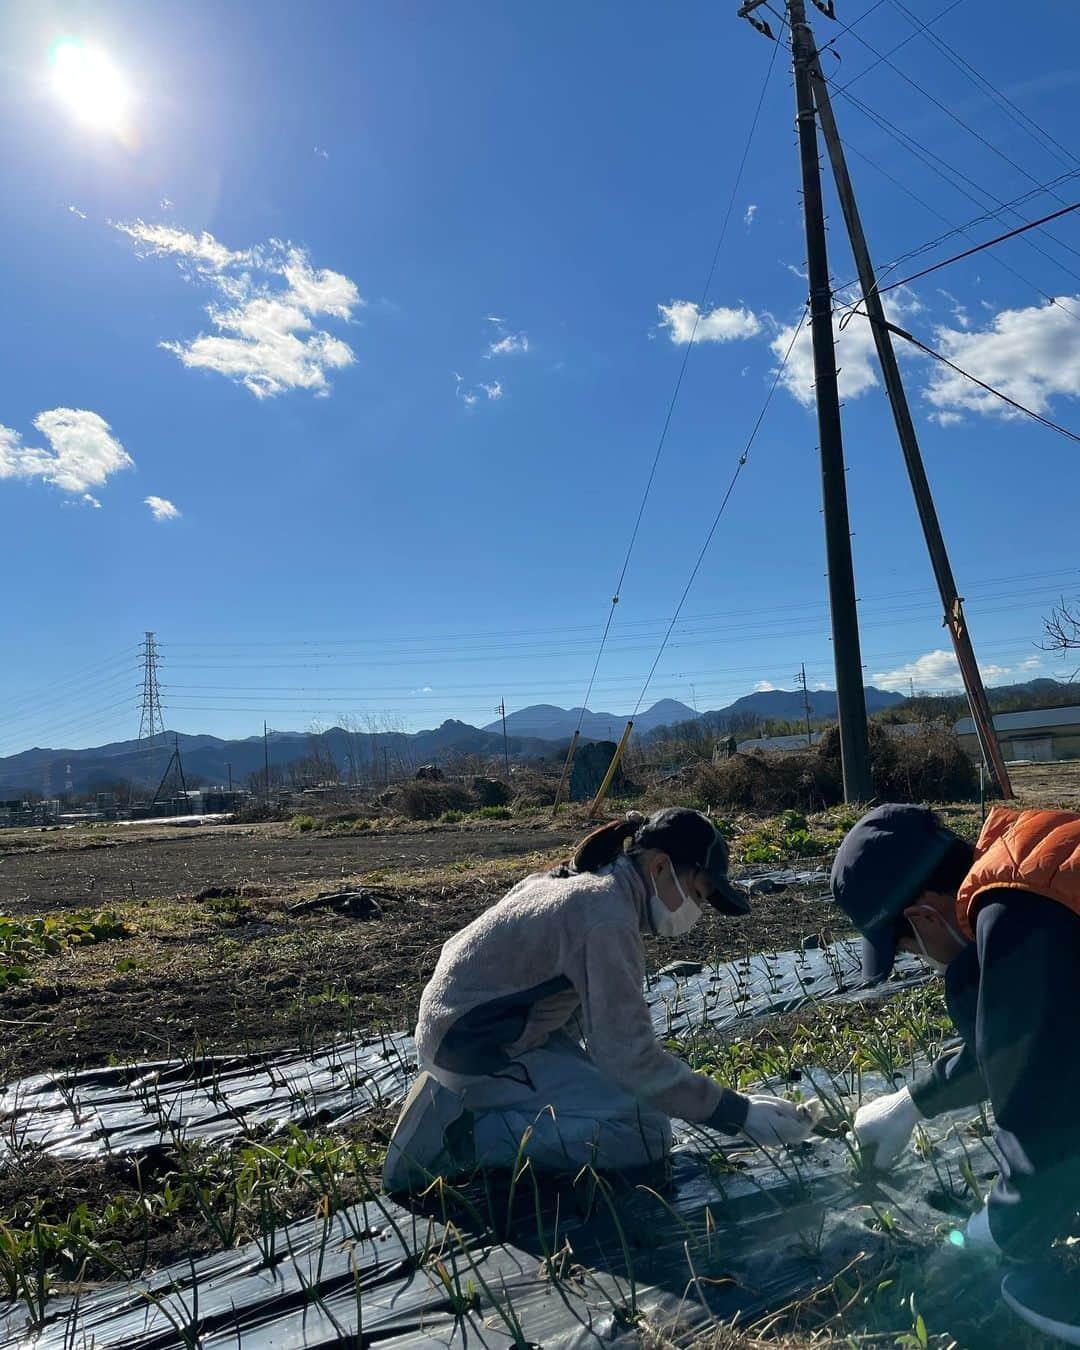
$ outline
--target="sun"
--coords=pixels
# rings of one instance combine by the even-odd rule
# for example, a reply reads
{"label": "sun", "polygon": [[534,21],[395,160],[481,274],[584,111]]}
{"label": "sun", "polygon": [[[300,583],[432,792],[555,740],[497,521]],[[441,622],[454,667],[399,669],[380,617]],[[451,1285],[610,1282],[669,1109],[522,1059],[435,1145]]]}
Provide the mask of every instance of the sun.
{"label": "sun", "polygon": [[120,133],[127,123],[131,97],[127,83],[104,52],[74,39],[66,38],[54,44],[50,51],[53,85],[57,94],[83,123],[94,128]]}

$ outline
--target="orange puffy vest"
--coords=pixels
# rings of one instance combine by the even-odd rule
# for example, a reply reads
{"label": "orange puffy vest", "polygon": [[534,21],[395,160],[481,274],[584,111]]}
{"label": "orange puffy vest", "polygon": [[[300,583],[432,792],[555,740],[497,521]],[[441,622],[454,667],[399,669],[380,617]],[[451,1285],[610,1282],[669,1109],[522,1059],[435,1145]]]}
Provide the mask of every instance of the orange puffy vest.
{"label": "orange puffy vest", "polygon": [[1058,902],[1080,915],[1080,814],[1064,811],[1042,810],[1015,811],[1004,807],[994,807],[988,815],[976,845],[976,859],[957,894],[957,913],[961,932],[974,941],[974,920],[979,896],[994,889],[1023,889]]}

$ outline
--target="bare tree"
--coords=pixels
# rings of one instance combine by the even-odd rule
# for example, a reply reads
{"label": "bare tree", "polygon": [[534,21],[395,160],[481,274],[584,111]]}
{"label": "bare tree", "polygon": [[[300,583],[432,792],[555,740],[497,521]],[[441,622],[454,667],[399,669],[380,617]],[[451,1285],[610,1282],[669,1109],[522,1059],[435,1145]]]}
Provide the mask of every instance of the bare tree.
{"label": "bare tree", "polygon": [[316,784],[321,785],[340,783],[340,773],[327,732],[320,722],[314,720],[309,728],[309,754],[307,758],[312,768]]}
{"label": "bare tree", "polygon": [[1071,606],[1062,598],[1061,602],[1044,621],[1045,641],[1040,644],[1043,650],[1064,652],[1080,648],[1080,608]]}
{"label": "bare tree", "polygon": [[361,765],[364,757],[362,753],[363,745],[363,733],[358,719],[351,714],[342,714],[338,722],[343,733],[344,753],[347,778],[350,787],[359,783],[361,775]]}

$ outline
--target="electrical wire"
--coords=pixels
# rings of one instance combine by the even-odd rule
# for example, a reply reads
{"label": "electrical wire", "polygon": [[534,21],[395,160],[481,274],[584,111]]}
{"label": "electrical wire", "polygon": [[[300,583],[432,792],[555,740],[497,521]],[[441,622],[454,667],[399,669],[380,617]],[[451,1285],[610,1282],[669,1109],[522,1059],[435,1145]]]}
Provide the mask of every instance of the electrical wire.
{"label": "electrical wire", "polygon": [[1032,229],[1037,228],[1048,220],[1055,219],[1080,209],[1080,201],[1062,208],[1055,212],[990,239],[928,267],[883,287],[877,286],[877,294],[882,295],[899,288],[1025,233]]}
{"label": "electrical wire", "polygon": [[[981,208],[986,209],[972,193],[951,179],[945,171],[949,166],[931,151],[853,95],[848,95],[851,104],[878,127],[955,190]],[[996,254],[990,254],[992,259],[1051,304],[1056,306],[1076,321],[1080,321],[1080,314]],[[946,223],[958,229],[953,222],[888,173],[873,158],[860,154],[860,158],[867,159],[877,170],[899,186],[911,197]],[[1046,260],[1080,280],[1080,274],[1075,273],[1027,236],[1023,236],[1023,242]],[[1004,203],[999,203],[998,208],[989,214],[998,219],[1006,208]],[[980,188],[984,195],[993,198],[991,194]]]}
{"label": "electrical wire", "polygon": [[631,558],[684,379],[690,356],[704,311],[757,127],[776,59],[777,46],[774,45],[751,122],[718,238],[697,308],[691,333],[684,352],[662,426],[652,463],[608,613],[585,696],[582,702],[577,732],[581,730],[594,683],[605,650]]}
{"label": "electrical wire", "polygon": [[[906,330],[886,321],[885,326],[889,331],[913,345],[918,349],[937,360],[961,376],[1023,414],[1074,442],[1080,443],[1080,435],[1049,419],[1013,399],[997,388],[985,382],[956,364],[943,354],[926,344]],[[876,322],[870,315],[861,314],[872,323]]]}
{"label": "electrical wire", "polygon": [[958,69],[964,73],[975,87],[979,88],[1001,107],[1047,152],[1064,164],[1080,162],[1075,153],[1049,133],[1043,126],[1023,110],[938,34],[929,31],[929,25],[924,25],[901,0],[890,0],[894,9],[917,27],[917,35],[925,37]]}
{"label": "electrical wire", "polygon": [[[971,237],[971,231],[981,225],[1000,218],[1002,211],[984,212],[961,225],[952,226],[946,231],[897,255],[878,268],[879,276],[894,271],[901,264],[923,255],[959,236]],[[908,195],[921,206],[939,219],[948,223],[947,218],[916,194],[905,184],[883,169],[871,158],[845,138],[845,149],[876,168],[889,181]],[[1050,184],[1043,184],[1026,192],[1006,203],[1006,208],[1012,210],[1044,194]],[[1057,186],[1080,178],[1080,168],[1060,175],[1051,181]],[[844,291],[858,283],[858,276],[836,287],[835,291]],[[1025,280],[1015,269],[1008,269],[1020,279]],[[1024,281],[1035,290],[1033,283]]]}
{"label": "electrical wire", "polygon": [[705,538],[671,620],[665,633],[631,715],[631,720],[637,715],[659,663],[710,545],[766,415],[806,319],[808,310],[804,308],[763,404],[738,461],[736,467]]}
{"label": "electrical wire", "polygon": [[[891,55],[881,53],[860,34],[854,32],[853,37],[924,98],[974,138],[987,149],[1032,183],[1037,183],[1037,178],[1025,167],[1009,155],[980,131],[968,123],[944,102],[909,75],[891,59]],[[1047,231],[1047,237],[1069,252],[1080,257],[1080,250]]]}

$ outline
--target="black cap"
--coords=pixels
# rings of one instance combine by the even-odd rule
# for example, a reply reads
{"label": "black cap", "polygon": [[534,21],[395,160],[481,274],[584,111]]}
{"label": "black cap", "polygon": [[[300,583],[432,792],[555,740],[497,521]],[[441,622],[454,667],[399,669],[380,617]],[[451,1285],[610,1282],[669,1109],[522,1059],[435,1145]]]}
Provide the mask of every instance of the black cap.
{"label": "black cap", "polygon": [[634,844],[639,847],[656,849],[666,853],[673,863],[682,867],[694,867],[707,873],[713,886],[707,902],[720,912],[731,915],[744,915],[751,909],[747,892],[732,884],[728,876],[729,852],[727,841],[706,816],[689,808],[666,808],[647,818],[634,833]]}
{"label": "black cap", "polygon": [[863,976],[865,983],[876,983],[886,978],[894,965],[898,937],[897,918],[916,899],[958,836],[944,827],[928,807],[888,802],[868,812],[846,835],[837,852],[831,872],[832,896],[863,935]]}

